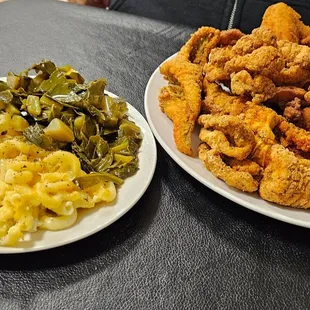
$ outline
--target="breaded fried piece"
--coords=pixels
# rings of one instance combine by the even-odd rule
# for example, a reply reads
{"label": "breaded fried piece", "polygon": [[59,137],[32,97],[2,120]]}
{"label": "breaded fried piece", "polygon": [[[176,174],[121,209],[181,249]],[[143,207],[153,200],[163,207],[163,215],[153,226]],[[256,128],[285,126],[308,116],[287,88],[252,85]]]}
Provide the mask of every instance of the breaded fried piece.
{"label": "breaded fried piece", "polygon": [[236,171],[244,172],[248,172],[249,173],[253,176],[260,176],[263,170],[257,163],[251,160],[247,159],[242,160],[238,160],[234,158],[227,158],[226,157],[225,162]]}
{"label": "breaded fried piece", "polygon": [[225,64],[234,57],[234,53],[232,51],[232,46],[225,46],[227,47],[217,48],[213,49],[210,54],[208,63],[206,63],[203,70],[207,79],[211,82],[229,80],[230,76],[230,73],[226,72],[224,68]]}
{"label": "breaded fried piece", "polygon": [[202,110],[206,113],[225,115],[225,114],[234,115],[240,115],[246,107],[247,100],[245,98],[241,98],[237,96],[230,96],[227,92],[223,91],[219,85],[215,83],[211,83],[205,78],[203,82],[203,87],[205,95],[206,95],[204,100],[202,103]]}
{"label": "breaded fried piece", "polygon": [[269,46],[276,47],[276,42],[277,38],[276,37],[270,30],[263,28],[257,28],[253,30],[251,34],[244,36],[237,41],[232,50],[236,54],[234,55],[238,55],[242,56],[251,53],[255,50],[261,47],[265,46]]}
{"label": "breaded fried piece", "polygon": [[310,27],[306,25],[305,25],[302,23],[300,23],[299,25],[300,35],[301,33],[301,38],[299,43],[304,45],[308,45],[309,47],[310,43]]}
{"label": "breaded fried piece", "polygon": [[259,190],[261,197],[266,200],[282,205],[303,208],[310,208],[310,160],[298,158],[295,154],[282,146],[277,144],[276,144],[270,148],[270,161],[264,171]]}
{"label": "breaded fried piece", "polygon": [[285,143],[285,147],[287,145],[291,145],[295,146],[298,150],[300,150],[304,152],[310,152],[310,132],[298,127],[293,124],[288,122],[285,120],[281,121],[277,127],[277,128],[281,133]]}
{"label": "breaded fried piece", "polygon": [[225,164],[221,157],[220,153],[215,150],[209,148],[206,143],[199,144],[198,150],[199,158],[201,159],[208,170],[217,177],[225,182],[230,186],[246,192],[253,192],[257,191],[259,183],[253,177],[249,172],[237,171]]}
{"label": "breaded fried piece", "polygon": [[199,116],[201,100],[202,82],[202,70],[200,66],[189,62],[181,58],[177,57],[173,59],[166,62],[160,67],[160,71],[169,82],[170,84],[175,85],[179,85],[182,87],[184,99],[187,101],[190,109],[195,116]]}
{"label": "breaded fried piece", "polygon": [[217,116],[204,114],[198,118],[198,122],[202,127],[199,137],[201,141],[205,142],[213,149],[227,156],[242,160],[246,158],[251,152],[255,144],[255,138],[252,130],[237,117],[229,115],[223,115]]}
{"label": "breaded fried piece", "polygon": [[166,62],[160,67],[160,71],[169,82],[168,87],[164,87],[161,91],[159,97],[159,101],[162,109],[174,123],[174,138],[178,149],[185,154],[190,156],[194,153],[191,148],[191,137],[195,122],[200,112],[201,104],[202,76],[202,69],[199,65],[191,63],[187,60],[181,57],[177,57]]}
{"label": "breaded fried piece", "polygon": [[260,75],[256,75],[253,79],[251,75],[247,70],[243,70],[231,76],[231,90],[233,94],[243,96],[249,96],[253,97],[252,102],[258,104],[267,100],[273,97],[276,91],[276,87],[272,80],[267,77]]}
{"label": "breaded fried piece", "polygon": [[220,40],[220,30],[210,27],[200,27],[196,32],[191,35],[191,37],[181,49],[178,55],[183,57],[193,63],[198,64],[202,66],[207,62],[209,54],[212,49],[217,46]]}
{"label": "breaded fried piece", "polygon": [[251,105],[250,103],[244,111],[240,116],[240,117],[251,129],[253,131],[256,138],[261,140],[265,143],[276,143],[275,134],[274,136],[273,130],[283,119],[283,117],[279,115],[273,110],[264,106],[256,105]]}
{"label": "breaded fried piece", "polygon": [[287,68],[297,65],[302,68],[305,69],[309,70],[310,68],[310,47],[303,45],[301,45],[287,41],[282,40],[277,42],[277,46],[280,54],[281,56],[284,60]]}
{"label": "breaded fried piece", "polygon": [[245,35],[238,29],[227,29],[229,30],[224,30],[220,32],[220,34],[219,45],[222,46],[235,45],[238,40]]}
{"label": "breaded fried piece", "polygon": [[273,75],[273,80],[279,85],[288,85],[303,86],[309,80],[310,76],[310,47],[301,45],[287,41],[277,41],[278,50],[281,57],[285,63],[285,67],[277,74]]}
{"label": "breaded fried piece", "polygon": [[[243,36],[237,40],[235,45],[231,46],[230,45],[213,49],[210,54],[209,61],[204,67],[204,71],[208,80],[211,82],[218,81],[229,80],[231,74],[247,68],[245,64],[251,65],[254,61],[256,65],[255,71],[257,72],[264,68],[268,64],[273,62],[274,58],[278,58],[276,47],[276,38],[269,30],[257,28],[253,30],[252,34]],[[260,48],[264,48],[259,52],[255,51]],[[282,66],[280,70],[284,67],[284,63],[282,61]],[[251,56],[247,56],[253,52],[255,53]],[[257,67],[260,62],[261,66]],[[259,59],[255,58],[259,55]]]}
{"label": "breaded fried piece", "polygon": [[262,28],[267,28],[276,36],[278,40],[284,40],[299,44],[309,45],[310,41],[310,27],[305,25],[301,20],[301,16],[294,10],[286,4],[282,2],[269,6],[265,12],[263,18],[261,25]]}
{"label": "breaded fried piece", "polygon": [[283,86],[281,87],[277,87],[275,92],[273,96],[268,101],[268,103],[275,103],[284,102],[288,102],[292,100],[297,97],[298,98],[303,99],[306,94],[306,91],[302,88],[294,86]]}
{"label": "breaded fried piece", "polygon": [[238,55],[233,58],[225,64],[224,69],[228,74],[230,74],[245,70],[252,74],[258,74],[266,76],[271,76],[280,71],[284,66],[284,61],[279,56],[277,48],[270,46],[263,46],[259,48],[248,54],[240,56]]}
{"label": "breaded fried piece", "polygon": [[286,40],[292,42],[299,43],[301,35],[300,30],[298,26],[299,25],[301,16],[295,11],[290,7],[284,3],[278,3],[268,7],[264,14],[263,19],[261,25],[262,27],[267,28],[272,31],[272,33],[276,36],[278,40]]}
{"label": "breaded fried piece", "polygon": [[288,68],[283,68],[280,72],[275,74],[272,78],[276,85],[279,86],[283,86],[288,85],[286,86],[294,85],[298,87],[301,87],[310,80],[310,71],[299,66],[300,65],[295,65]]}
{"label": "breaded fried piece", "polygon": [[185,154],[190,156],[192,155],[191,142],[191,135],[193,131],[195,123],[195,118],[188,105],[187,101],[183,99],[178,97],[173,90],[173,87],[167,86],[161,89],[159,96],[160,106],[162,110],[173,122],[174,127],[173,128],[174,139],[177,147],[179,151]]}

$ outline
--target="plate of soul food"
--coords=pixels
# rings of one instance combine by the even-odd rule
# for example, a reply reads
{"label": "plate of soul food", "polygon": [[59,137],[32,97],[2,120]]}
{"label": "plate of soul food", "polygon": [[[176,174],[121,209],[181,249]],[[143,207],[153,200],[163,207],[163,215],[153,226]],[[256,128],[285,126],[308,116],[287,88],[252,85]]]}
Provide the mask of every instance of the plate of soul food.
{"label": "plate of soul food", "polygon": [[145,108],[148,121],[156,138],[171,157],[185,170],[199,181],[214,191],[241,205],[264,215],[289,223],[310,228],[310,214],[307,210],[310,206],[310,48],[310,27],[303,24],[298,13],[284,3],[279,3],[269,7],[264,14],[261,26],[247,35],[236,29],[221,31],[211,27],[202,27],[195,32],[177,53],[162,63],[151,76],[145,91]]}
{"label": "plate of soul food", "polygon": [[103,78],[88,82],[75,70],[69,64],[58,68],[52,61],[44,60],[17,74],[9,72],[6,78],[1,78],[0,85],[0,247],[0,253],[20,253],[43,250],[67,244],[89,236],[108,226],[127,212],[141,197],[150,183],[156,166],[156,144],[152,133],[145,119],[134,107],[121,98],[105,90],[107,80]]}

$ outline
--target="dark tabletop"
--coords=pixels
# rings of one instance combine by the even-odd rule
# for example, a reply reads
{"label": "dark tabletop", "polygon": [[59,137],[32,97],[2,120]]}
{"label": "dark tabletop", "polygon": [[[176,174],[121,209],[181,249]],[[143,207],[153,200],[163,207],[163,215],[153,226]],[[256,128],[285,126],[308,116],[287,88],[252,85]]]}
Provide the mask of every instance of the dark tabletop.
{"label": "dark tabletop", "polygon": [[[128,213],[115,223],[97,234],[78,242],[62,247],[35,253],[0,256],[0,309],[199,309],[310,309],[310,231],[271,219],[255,213],[235,204],[211,191],[183,171],[158,145],[158,164],[152,183],[142,198]],[[0,76],[5,75],[8,70],[19,71],[44,58],[53,60],[58,64],[69,63],[89,79],[107,77],[111,91],[124,97],[144,115],[143,102],[144,89],[153,70],[166,58],[176,52],[194,29],[117,12],[65,4],[52,1],[29,0],[0,3]]]}

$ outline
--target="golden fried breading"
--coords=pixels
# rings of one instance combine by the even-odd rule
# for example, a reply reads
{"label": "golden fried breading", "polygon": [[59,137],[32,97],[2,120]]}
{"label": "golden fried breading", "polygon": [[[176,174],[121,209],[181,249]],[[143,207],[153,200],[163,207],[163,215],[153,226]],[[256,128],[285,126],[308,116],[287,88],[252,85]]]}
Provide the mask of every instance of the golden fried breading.
{"label": "golden fried breading", "polygon": [[295,156],[295,154],[282,146],[276,144],[270,148],[270,161],[264,171],[259,190],[260,195],[263,199],[283,205],[302,208],[310,208],[310,160],[305,159],[301,159]]}
{"label": "golden fried breading", "polygon": [[255,138],[253,133],[251,129],[242,122],[237,117],[228,115],[215,116],[211,115],[202,115],[198,118],[198,122],[202,127],[199,137],[201,141],[205,142],[213,149],[227,156],[235,158],[241,160],[245,159],[251,152],[255,144]]}
{"label": "golden fried breading", "polygon": [[302,68],[309,70],[310,68],[310,47],[287,41],[282,40],[277,42],[277,44],[278,50],[281,56],[285,61],[287,69],[288,68],[297,65]]}
{"label": "golden fried breading", "polygon": [[[161,72],[169,82],[167,87],[162,87],[159,98],[161,108],[174,122],[174,136],[178,149],[185,154],[192,155],[191,144],[191,137],[196,119],[202,127],[199,136],[202,142],[198,149],[200,158],[209,171],[232,187],[249,192],[259,191],[262,198],[279,204],[305,208],[310,208],[310,133],[302,128],[310,129],[310,53],[310,48],[299,44],[310,44],[310,27],[303,24],[298,13],[282,2],[269,7],[264,16],[262,26],[247,36],[237,29],[221,31],[208,27],[201,27],[182,48],[175,59],[167,62],[161,66]],[[201,109],[204,114],[199,116]]]}
{"label": "golden fried breading", "polygon": [[278,3],[268,7],[264,14],[263,19],[261,25],[262,28],[267,28],[276,36],[278,40],[284,40],[299,44],[309,45],[310,41],[310,27],[303,24],[301,20],[301,16],[295,11],[290,7],[284,3]]}
{"label": "golden fried breading", "polygon": [[172,86],[167,86],[162,88],[160,92],[159,97],[160,106],[162,110],[173,122],[173,127],[174,139],[177,147],[179,151],[185,154],[190,156],[192,155],[191,140],[191,135],[193,131],[195,123],[195,118],[188,105],[187,101],[183,99],[178,97],[174,92]]}
{"label": "golden fried breading", "polygon": [[270,30],[263,28],[255,28],[250,35],[243,36],[243,37],[239,39],[233,47],[232,49],[236,56],[237,55],[244,56],[244,55],[252,53],[252,52],[261,47],[265,46],[269,46],[276,47],[276,37]]}
{"label": "golden fried breading", "polygon": [[275,136],[273,130],[283,119],[283,117],[279,115],[273,110],[269,108],[263,106],[255,105],[248,105],[244,112],[240,115],[240,119],[242,119],[251,129],[253,131],[256,138],[261,140],[265,143],[269,144],[270,143],[275,143],[276,141]]}
{"label": "golden fried breading", "polygon": [[298,150],[300,150],[304,152],[310,152],[310,132],[298,127],[293,124],[288,122],[285,120],[281,121],[277,127],[277,128],[281,133],[283,140],[282,140],[285,144],[285,146],[291,145],[295,146]]}
{"label": "golden fried breading", "polygon": [[[275,92],[273,96],[268,101],[268,103],[275,103],[284,102],[288,102],[292,100],[297,97],[298,98],[303,99],[306,94],[306,91],[302,88],[301,88],[294,86],[284,86],[280,87],[277,87]],[[310,100],[310,95],[309,98]]]}
{"label": "golden fried breading", "polygon": [[209,62],[206,63],[203,70],[208,81],[213,82],[218,81],[229,80],[230,76],[230,73],[226,72],[224,68],[225,63],[227,62],[234,57],[234,53],[232,51],[232,46],[225,46],[227,47],[218,48],[214,48],[209,55]]}
{"label": "golden fried breading", "polygon": [[304,98],[309,104],[310,102],[310,91],[309,91],[304,94]]}
{"label": "golden fried breading", "polygon": [[302,110],[302,128],[303,128],[308,131],[310,131],[310,107],[307,107]]}
{"label": "golden fried breading", "polygon": [[241,71],[231,74],[231,92],[236,95],[245,96],[250,95],[253,89],[253,79],[251,75],[248,71],[244,70],[241,70]]}
{"label": "golden fried breading", "polygon": [[272,78],[276,85],[278,86],[289,85],[302,86],[309,81],[310,77],[310,71],[301,67],[298,65],[294,65],[294,66],[287,68],[283,68],[280,72],[275,74]]}
{"label": "golden fried breading", "polygon": [[191,35],[191,37],[181,49],[178,55],[183,57],[193,63],[198,64],[202,66],[207,62],[209,54],[212,49],[217,46],[220,40],[220,30],[210,27],[200,27],[196,32]]}
{"label": "golden fried breading", "polygon": [[252,102],[258,104],[265,101],[274,96],[276,91],[276,87],[272,80],[267,77],[260,75],[256,75],[253,79],[248,71],[243,70],[231,75],[231,92],[236,95],[245,96],[249,96],[253,97]]}
{"label": "golden fried breading", "polygon": [[[276,41],[276,37],[266,28],[254,29],[251,35],[246,35],[237,40],[235,45],[217,48],[211,50],[209,62],[204,67],[205,77],[211,82],[228,82],[231,78],[232,82],[232,93],[243,95],[246,94],[254,98],[254,102],[259,103],[266,101],[273,96],[274,90],[273,82],[277,86],[293,86],[303,87],[310,79],[310,47],[300,45],[287,41]],[[248,75],[244,72],[236,76],[242,70],[248,71]],[[255,87],[251,88],[250,85],[255,83]],[[254,81],[251,83],[250,75]],[[269,79],[262,78],[263,76]]]}
{"label": "golden fried breading", "polygon": [[184,98],[188,103],[189,107],[193,114],[197,117],[200,111],[201,98],[202,84],[202,70],[200,66],[189,62],[178,57],[173,59],[166,62],[160,67],[160,71],[168,80],[172,85],[176,84],[181,86],[183,90],[183,94]]}
{"label": "golden fried breading", "polygon": [[299,25],[301,16],[295,11],[290,7],[284,3],[278,3],[268,7],[264,14],[263,19],[261,25],[263,28],[267,28],[272,31],[272,33],[276,36],[278,40],[285,40],[297,43],[299,42],[301,35],[298,25]]}
{"label": "golden fried breading", "polygon": [[246,107],[246,99],[235,96],[230,96],[227,92],[223,91],[219,85],[215,83],[211,83],[205,78],[203,82],[203,86],[204,92],[206,96],[202,104],[202,109],[205,113],[225,115],[225,114],[234,115],[240,115]]}
{"label": "golden fried breading", "polygon": [[259,183],[253,177],[249,172],[237,171],[225,164],[220,155],[220,153],[215,150],[211,149],[205,143],[199,144],[198,151],[199,157],[204,163],[204,164],[209,171],[217,177],[225,182],[230,186],[246,192],[253,192],[257,191]]}
{"label": "golden fried breading", "polygon": [[277,48],[270,46],[263,46],[259,48],[248,54],[240,56],[238,55],[233,58],[226,63],[223,69],[229,74],[235,73],[243,70],[247,70],[252,74],[258,74],[266,76],[272,76],[276,73],[280,71],[284,66],[284,60],[280,58]]}
{"label": "golden fried breading", "polygon": [[257,163],[248,159],[240,160],[238,160],[234,158],[227,158],[226,157],[225,162],[236,171],[244,172],[248,172],[249,173],[253,176],[260,176],[263,170]]}
{"label": "golden fried breading", "polygon": [[301,38],[299,43],[304,45],[308,45],[309,47],[310,43],[310,27],[306,25],[305,25],[302,23],[300,23],[299,25],[300,35],[301,33]]}
{"label": "golden fried breading", "polygon": [[163,88],[159,96],[159,101],[162,108],[163,112],[168,113],[174,124],[174,132],[175,142],[179,150],[185,154],[192,156],[193,152],[191,148],[191,138],[195,123],[196,120],[200,112],[201,104],[202,78],[202,68],[198,65],[192,63],[181,57],[177,57],[166,62],[160,67],[160,71],[169,82],[167,86],[179,86],[179,91],[174,93],[175,88]]}
{"label": "golden fried breading", "polygon": [[227,29],[229,30],[224,30],[220,32],[220,34],[219,45],[222,46],[235,45],[238,40],[245,35],[238,29]]}
{"label": "golden fried breading", "polygon": [[296,97],[297,98],[295,98],[287,103],[286,104],[283,111],[283,115],[289,122],[296,123],[301,123],[302,119],[302,106],[301,99],[300,99]]}
{"label": "golden fried breading", "polygon": [[287,85],[302,86],[309,81],[310,77],[310,48],[307,46],[300,45],[291,42],[282,40],[277,42],[278,49],[281,59],[283,59],[285,63],[285,67],[277,73],[273,75],[272,79],[274,80],[277,85]]}

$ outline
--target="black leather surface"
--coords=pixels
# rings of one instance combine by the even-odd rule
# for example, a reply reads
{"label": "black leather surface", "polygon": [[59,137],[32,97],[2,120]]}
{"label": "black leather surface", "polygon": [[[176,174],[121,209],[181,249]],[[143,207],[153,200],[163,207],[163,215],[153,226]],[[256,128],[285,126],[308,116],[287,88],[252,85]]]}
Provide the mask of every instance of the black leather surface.
{"label": "black leather surface", "polygon": [[[209,190],[179,168],[162,149],[158,146],[158,164],[154,178],[147,192],[131,211],[108,228],[84,240],[56,249],[24,255],[0,255],[0,309],[27,309],[31,310],[52,309],[220,309],[309,309],[310,269],[310,231],[273,220],[255,213],[233,203]],[[0,63],[0,75],[4,75],[9,70],[17,71],[42,58],[52,59],[59,64],[69,63],[76,67],[89,79],[104,76],[108,78],[110,91],[123,96],[140,111],[144,114],[143,105],[144,89],[149,77],[158,64],[178,49],[193,29],[119,13],[49,1],[29,0],[7,2],[0,5],[1,52]]]}
{"label": "black leather surface", "polygon": [[202,25],[207,25],[218,28],[223,29],[227,28],[230,15],[234,4],[234,0],[219,0],[215,1],[209,0],[155,0],[111,0],[110,9],[155,19],[198,27]]}

